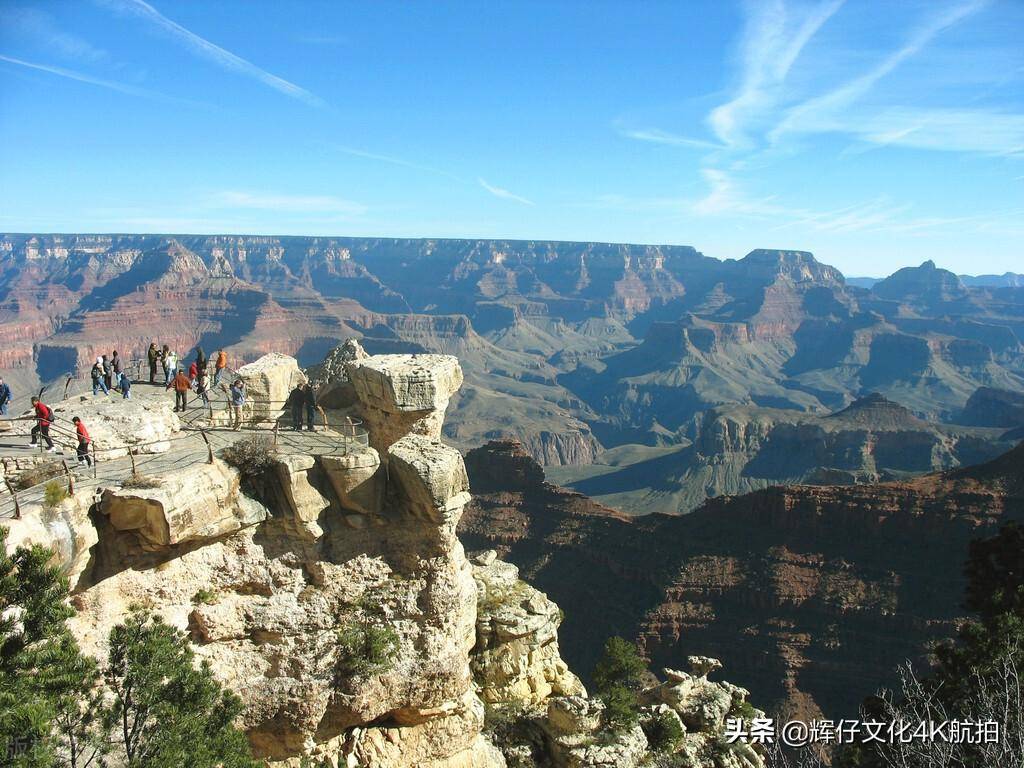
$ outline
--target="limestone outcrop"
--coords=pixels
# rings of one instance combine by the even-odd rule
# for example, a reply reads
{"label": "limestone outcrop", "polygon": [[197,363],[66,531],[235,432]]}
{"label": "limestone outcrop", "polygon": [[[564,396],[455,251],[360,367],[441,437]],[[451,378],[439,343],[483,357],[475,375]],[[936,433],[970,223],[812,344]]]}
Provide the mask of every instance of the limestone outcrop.
{"label": "limestone outcrop", "polygon": [[[159,399],[122,399],[119,394],[113,393],[109,396],[83,395],[56,402],[45,401],[54,411],[56,417],[51,433],[52,440],[66,453],[73,456],[77,442],[74,425],[71,420],[76,414],[84,420],[101,461],[119,458],[129,454],[157,454],[171,450],[171,438],[182,429],[179,419],[173,408],[173,400],[170,396]],[[23,436],[27,440],[35,420],[24,419],[13,422],[10,436]]]}
{"label": "limestone outcrop", "polygon": [[245,384],[246,394],[246,403],[242,411],[243,419],[266,423],[275,421],[283,410],[286,399],[295,386],[307,380],[294,358],[278,353],[270,353],[238,369],[237,376]]}
{"label": "limestone outcrop", "polygon": [[59,566],[73,588],[87,568],[90,557],[90,551],[99,541],[97,530],[90,519],[89,511],[95,501],[91,494],[80,494],[69,498],[52,507],[45,505],[40,497],[27,500],[21,505],[21,518],[2,521],[9,531],[7,546],[10,551],[19,546],[42,545],[54,551],[54,564]]}
{"label": "limestone outcrop", "polygon": [[557,630],[562,621],[562,612],[547,596],[520,580],[518,567],[496,559],[494,550],[476,555],[471,561],[478,591],[477,638],[472,663],[478,686],[486,704],[517,703],[528,707],[542,704],[552,696],[585,696],[585,688],[562,659],[559,651]]}
{"label": "limestone outcrop", "polygon": [[155,477],[150,488],[108,488],[102,492],[99,508],[116,531],[136,533],[140,547],[145,550],[153,550],[190,542],[212,540],[265,520],[269,513],[262,504],[240,493],[238,472],[218,460],[211,464],[204,463],[192,464],[182,469]]}
{"label": "limestone outcrop", "polygon": [[450,355],[420,354],[394,354],[376,356],[346,363],[345,370],[354,388],[358,404],[357,410],[371,436],[371,445],[382,452],[406,434],[413,433],[435,438],[440,437],[445,411],[452,396],[462,384],[463,374],[457,358]]}

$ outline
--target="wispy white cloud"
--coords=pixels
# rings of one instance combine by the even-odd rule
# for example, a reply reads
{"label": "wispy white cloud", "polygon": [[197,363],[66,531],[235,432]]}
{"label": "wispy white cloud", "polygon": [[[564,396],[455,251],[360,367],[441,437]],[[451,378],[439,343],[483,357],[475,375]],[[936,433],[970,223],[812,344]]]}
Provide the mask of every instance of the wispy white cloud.
{"label": "wispy white cloud", "polygon": [[966,227],[985,232],[1024,233],[1024,210],[1000,210],[977,215],[955,216],[914,216],[911,204],[898,204],[884,196],[847,206],[821,210],[784,204],[775,196],[750,197],[730,173],[715,169],[706,169],[703,173],[710,189],[706,196],[689,204],[691,212],[700,216],[720,216],[737,217],[773,223],[768,232],[788,229],[837,234],[860,232],[878,232],[890,234],[919,235],[938,234],[953,229],[960,232]]}
{"label": "wispy white cloud", "polygon": [[100,87],[130,95],[161,100],[177,101],[183,103],[193,103],[167,96],[157,92],[131,85],[94,77],[85,73],[56,66],[31,62],[0,54],[0,60],[9,63],[84,83]]}
{"label": "wispy white cloud", "polygon": [[655,128],[649,129],[619,129],[620,135],[633,139],[646,142],[674,146],[701,149],[719,149],[724,147],[715,142],[687,137]]}
{"label": "wispy white cloud", "polygon": [[322,107],[326,106],[322,99],[305,89],[273,74],[205,39],[163,15],[151,5],[143,0],[101,0],[104,4],[115,9],[138,16],[150,22],[195,55],[206,59],[225,69],[238,73],[256,80],[271,88],[314,107]]}
{"label": "wispy white cloud", "polygon": [[301,213],[334,214],[345,216],[362,215],[368,210],[363,204],[335,196],[319,195],[301,195],[228,190],[224,190],[211,195],[206,202],[208,207],[230,209],[267,210]]}
{"label": "wispy white cloud", "polygon": [[465,183],[463,179],[443,169],[407,160],[394,156],[376,153],[345,145],[332,144],[331,147],[337,151],[353,156],[439,175],[444,176]]}
{"label": "wispy white cloud", "polygon": [[781,0],[763,1],[751,0],[747,5],[746,25],[740,51],[741,71],[738,93],[731,99],[713,110],[708,117],[708,125],[724,144],[743,148],[751,143],[750,131],[769,116],[783,95],[782,88],[791,69],[805,47],[823,25],[842,7],[844,0],[826,0],[801,11],[794,11]]}
{"label": "wispy white cloud", "polygon": [[981,10],[989,4],[991,0],[971,0],[943,9],[926,20],[913,32],[902,46],[885,57],[867,72],[823,94],[805,101],[788,110],[784,118],[768,135],[774,144],[787,134],[798,133],[813,133],[834,130],[842,130],[844,117],[851,104],[868,94],[878,82],[891,73],[905,61],[918,54],[938,35]]}
{"label": "wispy white cloud", "polygon": [[534,202],[526,198],[513,193],[506,189],[492,185],[482,178],[478,178],[478,182],[480,186],[496,197],[512,201],[529,206],[535,206]]}
{"label": "wispy white cloud", "polygon": [[105,50],[95,46],[80,36],[61,30],[56,24],[51,15],[37,8],[6,7],[2,12],[2,22],[9,31],[23,37],[31,38],[50,52],[62,58],[89,63],[96,63],[109,59],[109,53]]}
{"label": "wispy white cloud", "polygon": [[1009,155],[1024,152],[1024,114],[1015,114],[984,109],[926,109],[892,108],[879,113],[851,114],[831,123],[835,128],[875,147],[900,146],[940,151],[967,152]]}

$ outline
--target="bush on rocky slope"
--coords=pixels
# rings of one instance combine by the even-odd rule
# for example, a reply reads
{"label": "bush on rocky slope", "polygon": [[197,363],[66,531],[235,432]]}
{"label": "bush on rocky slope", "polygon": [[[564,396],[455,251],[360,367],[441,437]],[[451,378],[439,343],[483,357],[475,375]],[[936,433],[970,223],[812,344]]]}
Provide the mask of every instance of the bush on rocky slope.
{"label": "bush on rocky slope", "polygon": [[54,553],[42,547],[18,547],[8,556],[6,547],[7,529],[0,527],[0,749],[5,767],[26,768],[104,764],[107,757],[128,768],[176,768],[184,764],[198,768],[256,768],[245,735],[232,724],[240,711],[240,699],[217,684],[207,665],[196,667],[190,644],[182,633],[138,607],[111,632],[109,653],[104,665],[83,654],[65,623],[75,612],[68,604],[68,583],[49,563]]}

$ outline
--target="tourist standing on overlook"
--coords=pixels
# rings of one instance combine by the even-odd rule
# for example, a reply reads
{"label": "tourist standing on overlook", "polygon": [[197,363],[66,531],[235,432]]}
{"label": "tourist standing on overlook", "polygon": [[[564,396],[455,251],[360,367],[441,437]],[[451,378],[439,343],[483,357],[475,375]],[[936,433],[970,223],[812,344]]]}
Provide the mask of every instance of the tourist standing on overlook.
{"label": "tourist standing on overlook", "polygon": [[8,406],[12,399],[12,392],[9,386],[0,377],[0,415],[7,415],[8,411]]}
{"label": "tourist standing on overlook", "polygon": [[241,428],[242,418],[242,408],[245,403],[245,386],[241,379],[236,379],[230,387],[231,428],[237,431]]}
{"label": "tourist standing on overlook", "polygon": [[131,383],[129,378],[126,374],[122,373],[120,377],[120,382],[122,395],[123,399],[130,399],[130,393]]}
{"label": "tourist standing on overlook", "polygon": [[111,364],[113,387],[116,388],[122,388],[123,363],[117,351],[115,349],[112,354]]}
{"label": "tourist standing on overlook", "polygon": [[292,390],[287,399],[286,406],[291,411],[293,426],[293,431],[301,431],[303,423],[303,410],[305,395],[303,391],[303,385],[300,383]]}
{"label": "tourist standing on overlook", "polygon": [[103,357],[98,357],[90,372],[94,396],[98,395],[98,390],[102,389],[105,395],[109,395],[109,390],[106,385],[104,380],[103,361]]}
{"label": "tourist standing on overlook", "polygon": [[214,387],[220,384],[220,380],[227,366],[227,357],[226,352],[222,349],[218,350],[215,366],[215,373],[213,383]]}
{"label": "tourist standing on overlook", "polygon": [[[157,366],[162,357],[161,352],[159,351],[155,342],[152,341],[147,352],[147,357],[149,365],[149,372],[150,376],[149,381],[151,385],[155,384],[155,380],[157,372]],[[165,365],[165,379],[166,377],[166,363]],[[164,351],[166,352],[167,348],[165,344]]]}
{"label": "tourist standing on overlook", "polygon": [[205,370],[208,362],[202,347],[198,347],[197,350],[195,363],[198,370]]}
{"label": "tourist standing on overlook", "polygon": [[315,410],[317,405],[315,393],[314,389],[311,383],[306,383],[303,389],[304,403],[306,412],[308,431],[315,431],[314,426],[314,420]]}
{"label": "tourist standing on overlook", "polygon": [[175,352],[171,350],[165,344],[164,348],[165,352],[163,353],[164,359],[165,386],[169,387],[174,376],[177,370],[177,364],[178,360]]}
{"label": "tourist standing on overlook", "polygon": [[196,382],[196,392],[202,399],[205,405],[209,405],[210,401],[208,393],[208,386],[209,378],[205,368],[199,370]]}
{"label": "tourist standing on overlook", "polygon": [[37,397],[32,397],[31,401],[36,417],[36,426],[32,427],[30,445],[35,446],[38,442],[38,437],[41,435],[48,446],[47,451],[51,453],[57,451],[49,433],[49,429],[54,417],[52,409],[46,405]]}
{"label": "tourist standing on overlook", "polygon": [[106,388],[108,395],[112,385],[112,367],[107,355],[101,355],[101,367]]}
{"label": "tourist standing on overlook", "polygon": [[92,466],[92,460],[89,454],[89,446],[91,442],[91,438],[84,423],[78,416],[74,416],[71,421],[75,424],[76,433],[78,441],[77,450],[77,458],[79,465]]}
{"label": "tourist standing on overlook", "polygon": [[191,389],[191,383],[188,377],[186,377],[183,370],[179,369],[172,383],[175,393],[175,412],[183,412],[186,410],[187,398],[187,394]]}
{"label": "tourist standing on overlook", "polygon": [[190,383],[194,384],[198,376],[199,368],[197,362],[193,361],[190,366],[188,376]]}

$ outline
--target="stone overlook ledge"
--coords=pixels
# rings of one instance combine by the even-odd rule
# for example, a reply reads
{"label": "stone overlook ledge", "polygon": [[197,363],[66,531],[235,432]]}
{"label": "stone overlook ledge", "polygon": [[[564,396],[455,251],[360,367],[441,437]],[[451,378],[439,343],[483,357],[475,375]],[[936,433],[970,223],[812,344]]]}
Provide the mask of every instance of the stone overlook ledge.
{"label": "stone overlook ledge", "polygon": [[[487,551],[468,560],[455,531],[470,496],[463,456],[440,440],[445,408],[463,380],[457,358],[441,355],[367,355],[349,342],[343,364],[321,375],[320,390],[331,392],[330,413],[360,419],[369,431],[368,445],[346,439],[331,427],[310,436],[270,429],[291,386],[305,377],[291,358],[272,354],[247,367],[252,432],[238,433],[207,423],[212,454],[162,401],[163,390],[136,388],[131,401],[82,398],[54,405],[59,415],[79,414],[111,443],[140,454],[143,441],[163,449],[140,469],[147,482],[129,481],[125,458],[110,459],[95,479],[81,478],[77,494],[50,508],[31,497],[17,520],[4,520],[11,532],[8,544],[37,543],[51,547],[72,584],[76,615],[69,624],[86,652],[102,655],[111,629],[133,604],[143,604],[189,634],[198,655],[245,703],[241,721],[255,753],[270,766],[297,768],[305,763],[383,768],[502,768],[509,766],[636,766],[650,754],[641,728],[613,737],[600,732],[601,709],[561,658],[557,633],[563,614],[547,597],[520,580],[517,569]],[[530,714],[520,739],[499,739],[485,720],[485,707],[514,707]],[[276,445],[258,471],[224,460],[227,446],[257,436]],[[373,631],[385,640],[389,654],[374,663],[355,663],[344,637]],[[650,706],[675,708],[700,745],[709,740],[696,731],[707,724],[685,716],[679,695],[665,689]],[[723,763],[694,758],[693,766],[760,765],[755,753],[750,761]],[[708,727],[719,729],[725,707]]]}

